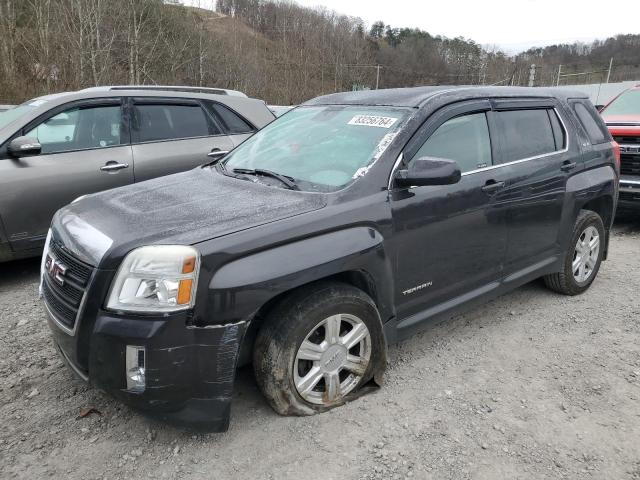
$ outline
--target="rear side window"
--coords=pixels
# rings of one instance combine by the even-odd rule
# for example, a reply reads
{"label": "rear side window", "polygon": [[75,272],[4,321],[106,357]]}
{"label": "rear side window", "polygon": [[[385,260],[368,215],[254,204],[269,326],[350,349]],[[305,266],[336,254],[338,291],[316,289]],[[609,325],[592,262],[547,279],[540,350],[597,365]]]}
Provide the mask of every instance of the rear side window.
{"label": "rear side window", "polygon": [[136,104],[135,109],[135,116],[134,129],[137,134],[137,141],[144,142],[202,137],[220,133],[218,129],[214,126],[200,105],[195,104]]}
{"label": "rear side window", "polygon": [[495,112],[496,125],[501,139],[503,157],[502,163],[514,161],[551,153],[557,150],[551,121],[547,109],[530,109],[526,110],[512,110]]}
{"label": "rear side window", "polygon": [[582,102],[572,102],[572,106],[589,139],[592,144],[597,144],[606,142],[608,140],[607,135],[603,130],[594,117],[594,115]]}
{"label": "rear side window", "polygon": [[453,118],[445,122],[428,138],[413,157],[415,159],[427,156],[455,160],[463,173],[492,165],[490,137],[485,113],[481,112]]}
{"label": "rear side window", "polygon": [[253,127],[236,113],[227,107],[217,103],[210,102],[209,105],[216,113],[224,125],[229,134],[236,134],[251,133],[255,131],[254,127]]}
{"label": "rear side window", "polygon": [[561,123],[555,110],[549,109],[547,111],[552,127],[556,150],[561,150],[567,147],[566,133]]}

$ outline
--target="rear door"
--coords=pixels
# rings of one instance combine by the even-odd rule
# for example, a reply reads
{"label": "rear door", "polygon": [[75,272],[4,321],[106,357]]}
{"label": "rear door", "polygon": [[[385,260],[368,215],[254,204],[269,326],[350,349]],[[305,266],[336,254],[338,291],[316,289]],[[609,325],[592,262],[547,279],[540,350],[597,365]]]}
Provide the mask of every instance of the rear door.
{"label": "rear door", "polygon": [[499,146],[498,163],[504,165],[507,183],[503,196],[509,206],[507,215],[508,229],[505,262],[505,275],[527,270],[533,266],[542,267],[554,261],[560,252],[560,229],[568,176],[582,168],[579,147],[568,148],[569,137],[560,111],[553,100],[506,100],[494,102],[494,110],[491,115],[492,130]]}
{"label": "rear door", "polygon": [[37,139],[42,145],[41,155],[18,158],[0,158],[0,212],[11,247],[15,252],[41,248],[53,215],[58,209],[82,195],[130,184],[133,180],[132,156],[127,129],[123,120],[121,98],[108,98],[76,102],[55,109],[26,126],[15,136],[23,135]]}
{"label": "rear door", "polygon": [[135,165],[135,181],[138,182],[161,176],[188,170],[208,162],[210,158],[206,155],[215,150],[228,151],[234,149],[234,143],[225,132],[219,121],[206,109],[200,100],[177,98],[142,97],[132,99],[131,107],[133,112],[131,126],[132,146]]}

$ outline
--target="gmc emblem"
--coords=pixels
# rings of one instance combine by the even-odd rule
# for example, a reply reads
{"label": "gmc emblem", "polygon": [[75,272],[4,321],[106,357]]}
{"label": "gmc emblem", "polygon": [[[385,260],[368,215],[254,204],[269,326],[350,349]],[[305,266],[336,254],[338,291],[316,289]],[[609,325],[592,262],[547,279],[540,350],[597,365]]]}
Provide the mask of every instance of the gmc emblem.
{"label": "gmc emblem", "polygon": [[63,278],[67,271],[67,267],[54,258],[48,253],[45,262],[45,269],[49,274],[60,286],[64,285],[64,278]]}

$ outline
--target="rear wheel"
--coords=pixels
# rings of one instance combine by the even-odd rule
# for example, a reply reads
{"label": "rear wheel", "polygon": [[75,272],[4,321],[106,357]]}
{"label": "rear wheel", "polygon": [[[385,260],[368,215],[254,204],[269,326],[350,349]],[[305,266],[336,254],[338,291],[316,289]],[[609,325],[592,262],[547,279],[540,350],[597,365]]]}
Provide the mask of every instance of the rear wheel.
{"label": "rear wheel", "polygon": [[362,291],[349,285],[337,283],[325,283],[301,290],[284,299],[268,316],[257,337],[254,349],[254,368],[257,382],[268,401],[277,412],[284,415],[307,415],[326,410],[342,404],[360,387],[369,380],[380,366],[384,344],[378,312],[372,300]]}
{"label": "rear wheel", "polygon": [[602,220],[598,214],[592,211],[582,210],[576,221],[572,238],[570,245],[565,255],[562,271],[543,277],[548,288],[566,295],[577,295],[587,290],[596,277],[602,260],[605,236],[604,226]]}

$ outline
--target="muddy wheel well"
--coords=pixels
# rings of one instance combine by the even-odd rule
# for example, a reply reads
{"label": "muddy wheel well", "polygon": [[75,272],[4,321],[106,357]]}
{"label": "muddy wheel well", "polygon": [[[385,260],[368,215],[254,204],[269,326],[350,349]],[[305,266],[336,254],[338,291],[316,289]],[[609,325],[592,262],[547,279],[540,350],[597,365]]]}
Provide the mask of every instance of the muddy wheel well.
{"label": "muddy wheel well", "polygon": [[363,271],[358,270],[338,273],[300,286],[288,291],[282,292],[264,304],[256,313],[252,319],[243,340],[239,357],[238,366],[242,366],[251,363],[253,347],[256,336],[264,320],[272,309],[282,301],[299,289],[312,287],[315,283],[334,282],[345,283],[353,286],[365,292],[374,302],[379,307],[376,287],[374,281],[368,273]]}

